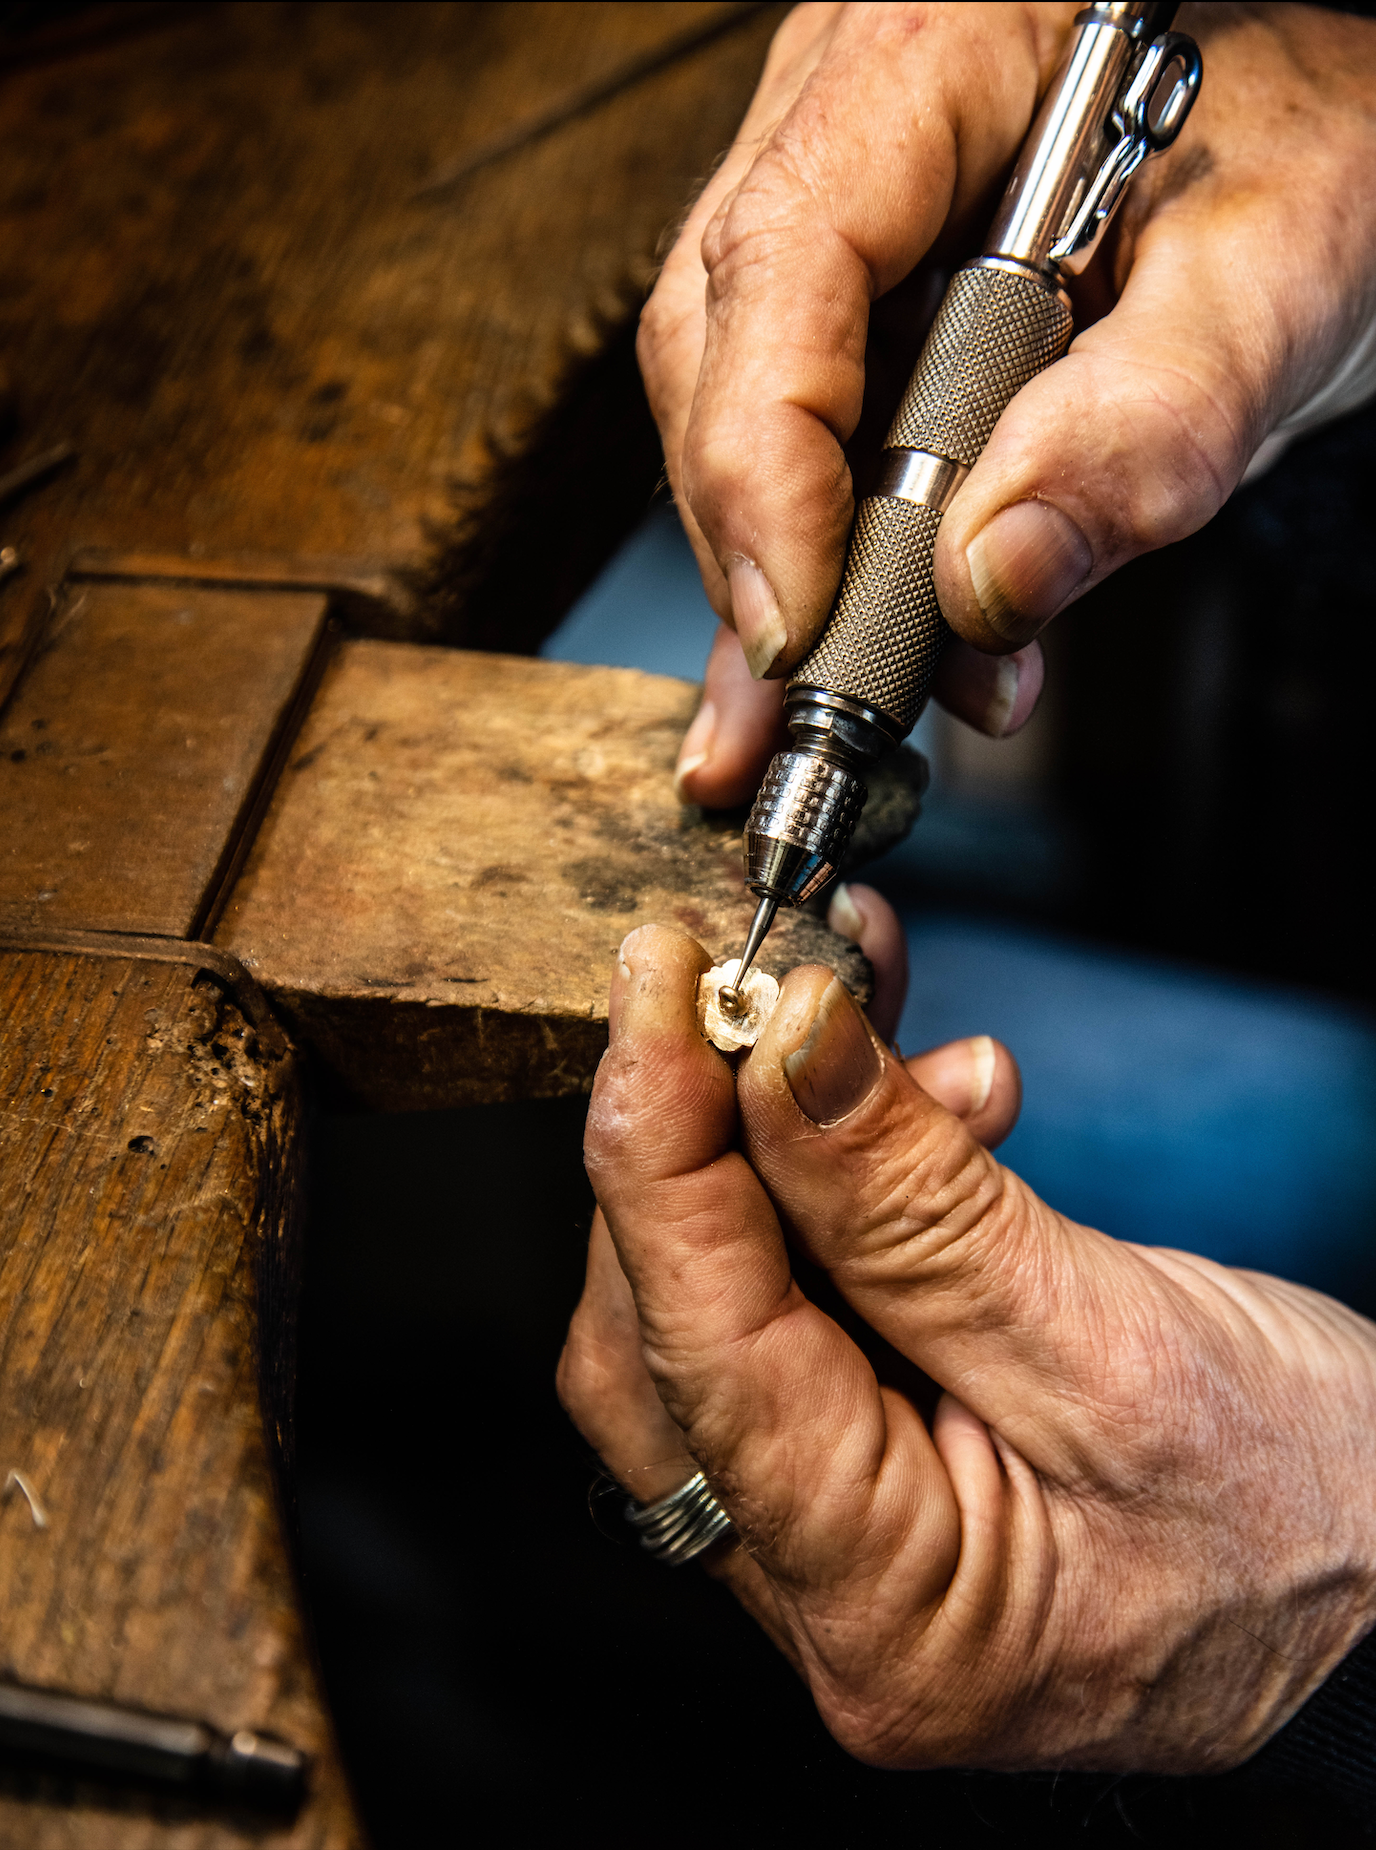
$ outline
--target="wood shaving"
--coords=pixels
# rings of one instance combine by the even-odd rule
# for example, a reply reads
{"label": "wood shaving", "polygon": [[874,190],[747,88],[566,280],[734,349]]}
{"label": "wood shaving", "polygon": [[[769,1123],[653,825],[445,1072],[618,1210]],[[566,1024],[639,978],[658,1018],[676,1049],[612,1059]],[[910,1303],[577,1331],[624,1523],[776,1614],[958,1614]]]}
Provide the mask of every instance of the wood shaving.
{"label": "wood shaving", "polygon": [[768,1021],[779,996],[779,986],[774,978],[758,968],[748,971],[744,985],[745,1011],[739,1014],[729,1014],[720,1007],[719,997],[722,987],[733,986],[740,959],[731,959],[704,974],[698,982],[697,1011],[700,1031],[720,1051],[732,1053],[754,1046]]}

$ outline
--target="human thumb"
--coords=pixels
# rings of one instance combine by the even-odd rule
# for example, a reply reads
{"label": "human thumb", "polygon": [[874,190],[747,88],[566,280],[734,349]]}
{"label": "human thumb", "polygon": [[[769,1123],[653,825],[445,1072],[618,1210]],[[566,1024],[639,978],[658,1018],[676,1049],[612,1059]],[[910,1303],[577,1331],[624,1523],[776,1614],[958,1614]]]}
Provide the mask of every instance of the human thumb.
{"label": "human thumb", "polygon": [[878,1039],[843,986],[827,970],[810,965],[787,976],[776,1011],[736,1078],[746,1154],[798,1246],[824,1269],[865,1321],[981,1418],[1018,1439],[1025,1454],[1056,1469],[1065,1395],[1102,1402],[1119,1324],[1135,1346],[1171,1288],[1136,1250],[1064,1219],[993,1158]]}

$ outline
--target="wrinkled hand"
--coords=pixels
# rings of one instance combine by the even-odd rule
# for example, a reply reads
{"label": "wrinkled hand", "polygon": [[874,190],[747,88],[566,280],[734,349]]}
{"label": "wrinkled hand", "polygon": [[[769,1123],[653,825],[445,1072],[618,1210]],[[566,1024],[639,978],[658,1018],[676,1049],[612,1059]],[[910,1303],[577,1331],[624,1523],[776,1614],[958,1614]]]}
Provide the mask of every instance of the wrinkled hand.
{"label": "wrinkled hand", "polygon": [[[1376,1620],[1376,1327],[1315,1292],[1168,1250],[1129,1246],[1064,1220],[988,1153],[1017,1114],[1017,1076],[1008,1053],[984,1038],[901,1063],[826,969],[794,970],[766,1032],[737,1072],[697,1034],[693,992],[708,957],[681,933],[649,926],[626,939],[612,985],[612,1044],[597,1077],[586,1154],[601,1210],[559,1377],[564,1404],[620,1483],[644,1502],[677,1488],[700,1464],[741,1535],[713,1564],[806,1678],[826,1725],[852,1753],[882,1766],[1062,1767],[1173,1772],[1221,1769],[1251,1756]],[[790,1248],[824,1271],[850,1311],[944,1389],[929,1427],[905,1393],[881,1384],[861,1348],[794,1281]]]}
{"label": "wrinkled hand", "polygon": [[[854,507],[847,443],[878,447],[949,269],[980,248],[1010,164],[1063,50],[1077,5],[802,4],[781,26],[739,137],[688,219],[643,316],[639,355],[678,505],[724,630],[710,659],[703,710],[684,741],[679,787],[688,800],[723,805],[752,796],[776,736],[782,691],[775,680],[805,655],[831,608]],[[1174,149],[1142,170],[1092,266],[1072,288],[1080,332],[1066,357],[1016,395],[944,519],[935,562],[941,606],[959,636],[938,670],[937,697],[994,736],[1015,730],[1032,711],[1043,673],[1034,635],[1051,616],[1130,558],[1187,535],[1210,519],[1260,451],[1363,402],[1376,387],[1376,23],[1301,5],[1184,6],[1176,23],[1200,39],[1206,64],[1201,96]]]}

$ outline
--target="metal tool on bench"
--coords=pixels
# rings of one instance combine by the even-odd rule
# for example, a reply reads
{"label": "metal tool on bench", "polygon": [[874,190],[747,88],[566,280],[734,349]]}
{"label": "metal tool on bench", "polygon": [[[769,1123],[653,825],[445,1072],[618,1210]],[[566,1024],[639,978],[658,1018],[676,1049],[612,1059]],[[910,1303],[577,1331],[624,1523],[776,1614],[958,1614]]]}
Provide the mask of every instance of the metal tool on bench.
{"label": "metal tool on bench", "polygon": [[735,979],[739,985],[782,905],[800,906],[835,877],[866,798],[865,771],[906,737],[922,712],[941,650],[951,634],[936,601],[932,565],[940,520],[1016,391],[1065,353],[1073,318],[1062,278],[1084,267],[1139,165],[1171,145],[1192,108],[1203,64],[1193,39],[1169,30],[1176,6],[1106,2],[1079,12],[1068,50],[1020,152],[983,254],[953,276],[887,439],[876,488],[858,506],[840,590],[823,636],[789,679],[785,710],[793,742],[769,767],[745,831],[745,882],[760,899]]}
{"label": "metal tool on bench", "polygon": [[302,1800],[307,1766],[306,1755],[285,1743],[245,1729],[226,1736],[196,1720],[154,1715],[107,1703],[0,1681],[0,1757],[14,1754],[67,1768],[70,1773],[129,1779],[214,1802],[273,1812],[293,1812]]}

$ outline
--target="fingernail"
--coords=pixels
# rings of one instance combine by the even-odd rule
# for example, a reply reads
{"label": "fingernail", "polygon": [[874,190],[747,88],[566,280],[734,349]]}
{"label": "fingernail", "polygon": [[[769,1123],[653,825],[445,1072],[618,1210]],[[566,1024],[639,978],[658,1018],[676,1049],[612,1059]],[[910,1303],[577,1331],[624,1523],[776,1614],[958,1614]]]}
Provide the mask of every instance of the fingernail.
{"label": "fingernail", "polygon": [[988,736],[1001,739],[1007,731],[1016,705],[1020,678],[1016,657],[1005,656],[996,659],[992,680],[992,690],[981,719],[981,730]]}
{"label": "fingernail", "polygon": [[1024,645],[1050,619],[1088,575],[1094,562],[1092,552],[1082,533],[1061,510],[1043,501],[1025,501],[1002,509],[968,544],[966,558],[979,607],[991,626],[1007,641]]}
{"label": "fingernail", "polygon": [[783,1060],[784,1073],[798,1106],[813,1121],[824,1126],[836,1123],[856,1109],[875,1087],[882,1073],[882,1061],[856,1004],[839,980],[834,977],[821,997],[814,1020],[802,1045]]}
{"label": "fingernail", "polygon": [[983,1109],[991,1093],[996,1063],[996,1046],[990,1036],[977,1036],[970,1039],[967,1043],[971,1059],[971,1097],[968,1115],[973,1116]]}
{"label": "fingernail", "polygon": [[1039,643],[1033,642],[1011,655],[982,658],[988,665],[988,683],[985,705],[977,721],[980,730],[991,738],[1004,738],[1019,731],[1030,717],[1041,691],[1045,676],[1044,660]]}
{"label": "fingernail", "polygon": [[739,558],[728,572],[728,584],[736,630],[752,676],[757,680],[763,679],[787,643],[787,630],[772,589],[765,575],[753,562]]}
{"label": "fingernail", "polygon": [[685,801],[683,785],[686,778],[710,759],[718,722],[717,708],[711,700],[704,700],[683,739],[674,775],[674,794],[681,803]]}
{"label": "fingernail", "polygon": [[864,929],[864,921],[852,898],[848,887],[844,883],[838,885],[833,892],[827,914],[827,924],[832,931],[853,942],[859,942]]}
{"label": "fingernail", "polygon": [[1045,682],[1045,659],[1040,645],[1034,641],[1011,656],[999,658],[1000,663],[1007,663],[1017,671],[1012,702],[1007,714],[1000,714],[1003,729],[995,736],[1006,737],[1019,731],[1035,710]]}

